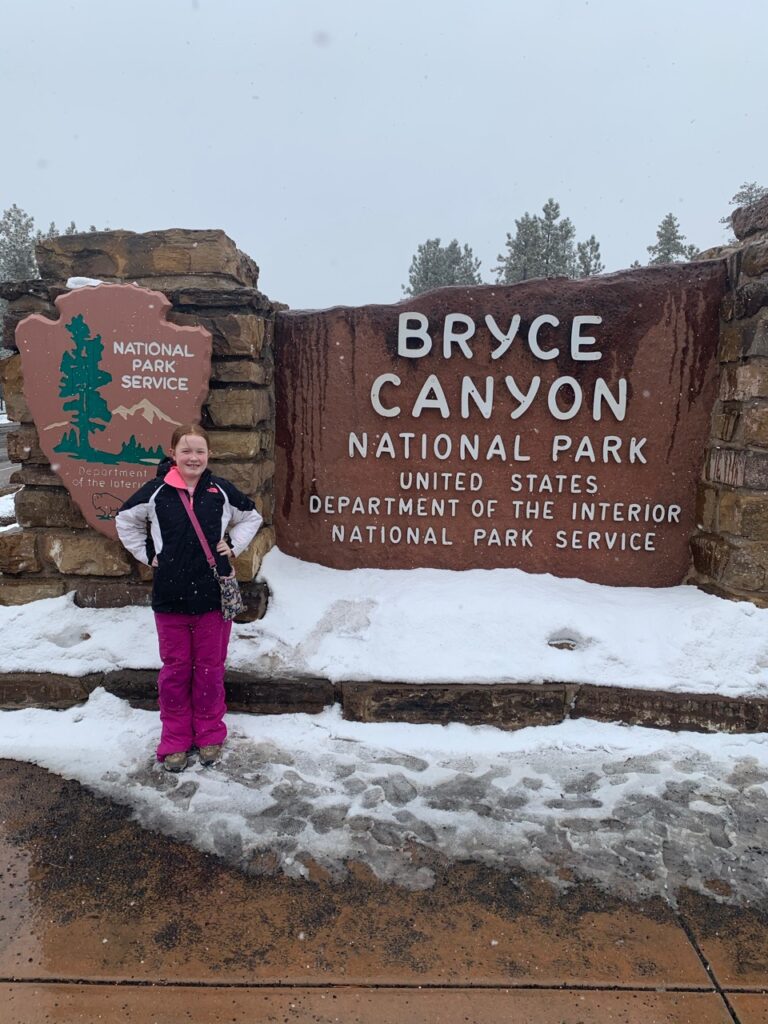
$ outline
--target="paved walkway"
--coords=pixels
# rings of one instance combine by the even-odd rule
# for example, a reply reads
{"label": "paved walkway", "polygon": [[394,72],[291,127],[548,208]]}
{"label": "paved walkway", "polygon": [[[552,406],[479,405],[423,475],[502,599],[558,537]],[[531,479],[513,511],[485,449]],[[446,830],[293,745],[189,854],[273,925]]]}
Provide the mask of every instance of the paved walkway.
{"label": "paved walkway", "polygon": [[111,1020],[131,1022],[343,1022],[347,1024],[497,1024],[597,1024],[601,1022],[693,1024],[768,1024],[768,915],[756,906],[728,907],[700,895],[685,893],[676,912],[659,899],[630,903],[583,884],[559,888],[528,876],[500,872],[472,863],[450,864],[423,850],[437,881],[432,888],[416,892],[377,881],[365,867],[353,865],[348,879],[331,883],[316,866],[308,882],[270,873],[269,857],[257,866],[260,874],[247,874],[166,837],[145,831],[129,819],[129,811],[31,765],[0,761],[0,1002],[3,1024]]}

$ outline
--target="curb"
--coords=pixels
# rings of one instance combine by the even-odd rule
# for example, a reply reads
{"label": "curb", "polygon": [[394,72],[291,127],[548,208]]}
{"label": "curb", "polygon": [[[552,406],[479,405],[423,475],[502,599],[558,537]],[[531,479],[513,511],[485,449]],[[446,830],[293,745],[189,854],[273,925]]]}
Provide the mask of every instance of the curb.
{"label": "curb", "polygon": [[[336,684],[319,677],[266,677],[235,671],[226,673],[228,710],[256,714],[318,713],[329,704],[340,703],[344,718],[351,721],[484,725],[511,730],[581,718],[678,731],[752,733],[768,731],[768,698],[729,697],[708,693],[676,693],[668,691],[571,683],[437,684],[388,683],[346,681]],[[75,677],[42,673],[0,673],[0,710],[31,708],[65,709],[85,701],[95,688],[101,687],[139,708],[156,709],[156,670],[127,669]]]}

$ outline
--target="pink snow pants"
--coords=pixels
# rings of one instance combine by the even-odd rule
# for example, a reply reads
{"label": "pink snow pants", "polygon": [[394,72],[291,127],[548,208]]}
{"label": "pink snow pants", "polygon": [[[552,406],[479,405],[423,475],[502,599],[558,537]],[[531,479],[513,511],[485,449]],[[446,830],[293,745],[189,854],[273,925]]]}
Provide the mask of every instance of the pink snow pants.
{"label": "pink snow pants", "polygon": [[155,612],[160,654],[163,665],[158,678],[159,705],[162,728],[157,754],[159,761],[169,754],[223,742],[228,732],[223,720],[226,711],[224,681],[224,667],[232,624],[223,620],[220,610],[197,615]]}

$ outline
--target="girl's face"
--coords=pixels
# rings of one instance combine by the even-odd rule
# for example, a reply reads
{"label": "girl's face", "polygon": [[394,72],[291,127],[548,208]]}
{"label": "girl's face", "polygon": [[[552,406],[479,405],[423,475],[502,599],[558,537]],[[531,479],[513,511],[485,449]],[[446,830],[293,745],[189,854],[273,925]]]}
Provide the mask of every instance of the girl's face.
{"label": "girl's face", "polygon": [[191,434],[182,436],[175,448],[170,451],[171,457],[175,462],[186,483],[196,483],[207,467],[209,454],[206,440],[198,435]]}

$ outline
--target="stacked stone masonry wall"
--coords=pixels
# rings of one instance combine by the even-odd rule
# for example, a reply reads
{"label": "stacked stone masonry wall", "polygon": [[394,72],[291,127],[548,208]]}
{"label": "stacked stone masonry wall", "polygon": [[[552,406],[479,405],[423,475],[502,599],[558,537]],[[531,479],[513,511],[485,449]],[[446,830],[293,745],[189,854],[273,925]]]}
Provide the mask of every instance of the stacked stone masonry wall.
{"label": "stacked stone masonry wall", "polygon": [[721,373],[719,398],[713,413],[712,435],[699,488],[697,518],[699,532],[691,539],[695,582],[723,596],[748,600],[761,606],[768,606],[768,197],[735,213],[733,223],[738,243],[716,257],[728,259],[728,291],[722,302],[720,348]]}
{"label": "stacked stone masonry wall", "polygon": [[0,533],[0,604],[17,604],[74,591],[77,603],[88,606],[117,606],[148,603],[152,572],[129,556],[117,542],[90,529],[39,446],[37,433],[24,397],[21,358],[14,344],[17,323],[33,312],[57,320],[55,298],[65,291],[69,277],[90,277],[113,283],[134,283],[164,293],[173,305],[167,319],[179,325],[203,325],[213,335],[210,389],[201,420],[211,436],[211,470],[230,479],[255,502],[266,523],[250,547],[236,561],[236,573],[243,587],[251,619],[264,614],[266,589],[253,582],[265,553],[273,546],[274,404],[272,338],[275,311],[280,307],[257,290],[258,268],[222,231],[172,230],[142,234],[120,231],[64,236],[42,242],[37,248],[40,280],[0,285],[0,296],[9,302],[2,330],[5,349],[0,352],[0,374],[9,418],[20,426],[6,438],[10,460],[20,467],[12,474],[18,527]]}

